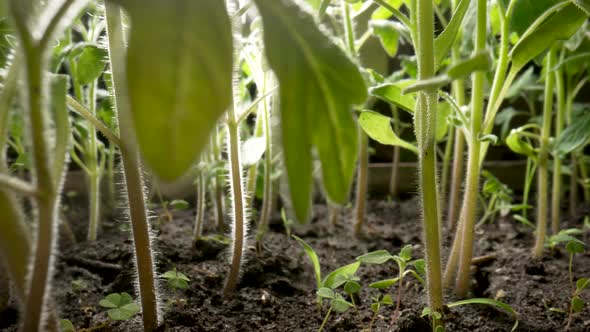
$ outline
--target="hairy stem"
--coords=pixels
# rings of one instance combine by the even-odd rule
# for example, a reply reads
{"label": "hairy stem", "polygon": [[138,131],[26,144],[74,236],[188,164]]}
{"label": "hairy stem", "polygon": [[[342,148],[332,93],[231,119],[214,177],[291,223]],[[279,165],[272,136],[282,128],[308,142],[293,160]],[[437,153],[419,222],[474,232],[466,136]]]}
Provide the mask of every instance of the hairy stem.
{"label": "hairy stem", "polygon": [[578,176],[577,157],[575,152],[573,152],[570,157],[570,163],[571,173],[570,177],[569,200],[569,209],[570,217],[575,217],[577,209],[578,189]]}
{"label": "hairy stem", "polygon": [[445,202],[448,194],[449,186],[449,174],[451,167],[451,156],[453,152],[454,141],[455,135],[455,127],[449,126],[447,137],[444,150],[442,163],[441,184],[441,188],[440,190],[441,194],[440,198],[441,202]]}
{"label": "hairy stem", "polygon": [[204,170],[199,172],[197,187],[197,202],[195,222],[193,233],[193,242],[197,242],[201,238],[204,218],[205,212],[205,203],[207,184],[207,180],[205,174],[203,174]]}
{"label": "hairy stem", "polygon": [[[579,158],[579,164],[578,162],[579,170],[579,174],[581,177],[581,181],[585,181],[589,179],[589,172],[586,163],[583,158]],[[589,202],[590,200],[590,188],[587,187],[589,186],[584,185],[582,186],[583,190],[584,201]],[[583,153],[579,154],[583,157]]]}
{"label": "hairy stem", "polygon": [[47,111],[45,107],[45,101],[47,97],[47,86],[43,76],[44,63],[43,58],[43,50],[35,47],[26,50],[26,91],[29,98],[25,103],[28,107],[30,122],[30,130],[32,137],[34,168],[37,190],[39,194],[36,201],[36,208],[38,225],[32,272],[29,281],[29,290],[25,304],[23,327],[23,331],[37,331],[44,328],[43,315],[46,297],[51,279],[51,267],[53,263],[52,254],[55,238],[56,212],[59,198],[57,184],[53,177],[51,165],[49,161],[49,149],[45,135],[46,125],[45,116]]}
{"label": "hairy stem", "polygon": [[[224,192],[224,185],[223,187],[224,180],[223,175],[216,171],[213,180],[213,186],[212,186],[214,201],[215,221],[215,225],[218,230],[222,230],[225,225],[224,220],[225,208],[224,199],[225,201]],[[212,140],[212,160],[217,161],[221,160],[221,153],[219,145],[219,127],[217,127],[214,133]]]}
{"label": "hairy stem", "polygon": [[366,133],[359,128],[359,163],[357,177],[357,182],[355,202],[355,211],[354,232],[355,236],[361,234],[365,219],[366,201],[368,182],[368,163],[369,159],[368,152],[368,137]]}
{"label": "hairy stem", "polygon": [[[98,160],[98,148],[96,130],[93,124],[89,122],[88,125],[88,131],[89,135],[87,145],[86,164],[91,173],[87,174],[89,183],[89,209],[90,213],[89,218],[89,227],[87,235],[87,239],[90,241],[96,241],[99,227],[100,215],[100,187],[101,169]],[[88,99],[89,111],[96,118],[96,81],[89,87],[88,94]]]}
{"label": "hairy stem", "polygon": [[[239,121],[236,113],[237,103],[239,99],[239,65],[238,61],[234,61],[232,77],[232,104],[229,108],[226,121],[227,135],[227,148],[229,167],[229,179],[232,210],[232,226],[231,233],[232,237],[230,269],[226,279],[223,291],[223,296],[228,297],[233,293],[237,286],[239,279],[241,266],[246,245],[247,222],[246,207],[243,184],[240,151]],[[232,21],[232,27],[233,31],[240,31],[241,26],[237,18]],[[236,49],[239,49],[239,40],[234,40]],[[234,11],[230,8],[230,15]]]}
{"label": "hairy stem", "polygon": [[[454,146],[453,147],[453,161],[451,185],[449,191],[449,197],[447,213],[447,226],[449,230],[454,229],[457,222],[461,200],[461,186],[463,182],[464,172],[464,154],[465,138],[461,130],[455,130]],[[458,105],[461,106],[465,105],[465,85],[463,80],[455,80],[452,85],[452,89],[453,95]],[[455,64],[460,62],[461,58],[459,45],[457,42],[451,50],[452,62]]]}
{"label": "hairy stem", "polygon": [[[465,296],[470,287],[470,271],[473,252],[474,229],[477,207],[477,202],[479,190],[480,166],[480,146],[481,142],[479,138],[481,132],[484,102],[484,93],[485,73],[480,71],[473,74],[473,82],[471,108],[471,121],[468,166],[465,191],[462,210],[462,233],[461,246],[459,266],[455,290],[457,295],[461,297]],[[485,49],[487,14],[487,4],[485,0],[478,0],[477,5],[477,27],[475,39],[475,47],[474,52],[479,52]]]}
{"label": "hairy stem", "polygon": [[[19,305],[25,300],[27,271],[29,265],[31,249],[31,240],[29,234],[30,230],[25,222],[20,205],[13,193],[3,188],[0,192],[0,233],[0,248],[1,258],[11,278]],[[4,87],[0,93],[0,172],[7,172],[6,153],[5,149],[8,131],[8,122],[10,109],[16,94],[17,88],[17,80],[21,71],[21,62],[15,57],[7,72],[4,82]]]}
{"label": "hairy stem", "polygon": [[229,296],[235,289],[239,280],[240,270],[242,260],[245,246],[246,230],[246,220],[244,199],[240,159],[240,145],[238,125],[235,118],[235,113],[232,106],[230,108],[227,121],[228,141],[228,154],[230,175],[229,173],[232,199],[233,220],[232,231],[232,253],[230,269],[223,291],[225,297]]}
{"label": "hairy stem", "polygon": [[[443,303],[442,294],[439,215],[438,188],[436,172],[436,149],[435,138],[437,99],[436,91],[424,91],[419,93],[415,117],[415,128],[418,141],[419,157],[419,179],[425,238],[425,256],[427,276],[427,285],[429,300],[429,306],[433,312],[441,312]],[[418,63],[418,79],[423,80],[433,77],[435,73],[434,54],[434,21],[433,0],[417,0],[416,21],[417,35],[416,51]],[[442,321],[433,318],[433,330],[442,325]]]}
{"label": "hairy stem", "polygon": [[144,183],[142,178],[139,154],[135,146],[134,135],[131,131],[132,125],[131,115],[127,98],[124,62],[125,44],[120,7],[107,1],[105,5],[109,48],[109,56],[111,61],[113,84],[113,89],[122,143],[120,147],[124,178],[127,190],[127,195],[132,232],[135,250],[135,258],[137,266],[143,325],[144,330],[150,332],[156,330],[158,323],[158,312],[156,286],[150,236],[150,227],[148,220],[143,189]]}
{"label": "hairy stem", "polygon": [[[540,259],[542,256],[545,242],[547,223],[548,179],[549,138],[551,133],[551,129],[555,75],[547,75],[545,79],[545,94],[543,114],[543,123],[541,133],[541,143],[538,158],[537,179],[538,183],[537,188],[537,227],[535,237],[535,244],[532,251],[533,258]],[[554,68],[556,61],[555,48],[551,48],[546,57],[546,68]]]}
{"label": "hairy stem", "polygon": [[[391,172],[389,194],[393,199],[397,198],[399,194],[398,191],[398,182],[400,163],[400,154],[401,150],[399,146],[393,146],[393,154]],[[400,127],[399,111],[395,105],[392,105],[391,107],[394,125],[394,132],[400,136]]]}
{"label": "hairy stem", "polygon": [[[562,161],[559,157],[555,157],[553,165],[553,180],[551,218],[552,233],[557,234],[560,229],[560,220],[561,200],[562,192],[561,188],[562,182]],[[555,138],[560,136],[564,126],[564,119],[566,111],[566,104],[565,85],[562,66],[555,71],[555,81],[557,97],[557,107],[554,130]],[[563,60],[563,52],[561,57]]]}
{"label": "hairy stem", "polygon": [[[257,240],[257,247],[260,248],[265,234],[267,230],[272,208],[272,157],[271,134],[271,124],[270,126],[271,115],[268,103],[263,100],[263,110],[262,114],[263,118],[263,128],[265,140],[264,171],[263,196],[259,222],[258,221]],[[263,94],[266,89],[267,77],[268,73],[265,73],[265,76],[263,86]]]}
{"label": "hairy stem", "polygon": [[522,211],[523,218],[527,219],[529,199],[530,189],[536,168],[535,162],[532,158],[527,158],[527,162],[525,176],[525,180],[523,192],[523,204],[525,205]]}

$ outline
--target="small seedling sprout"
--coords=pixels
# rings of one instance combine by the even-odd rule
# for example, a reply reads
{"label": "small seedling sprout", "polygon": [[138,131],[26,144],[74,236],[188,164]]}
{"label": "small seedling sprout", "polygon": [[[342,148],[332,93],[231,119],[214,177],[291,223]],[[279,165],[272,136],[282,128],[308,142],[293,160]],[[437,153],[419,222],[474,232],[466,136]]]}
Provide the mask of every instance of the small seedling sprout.
{"label": "small seedling sprout", "polygon": [[100,306],[108,309],[107,313],[109,318],[114,321],[127,320],[131,318],[139,312],[140,308],[138,304],[134,302],[132,296],[125,292],[120,293],[112,293],[108,295],[99,302]]}

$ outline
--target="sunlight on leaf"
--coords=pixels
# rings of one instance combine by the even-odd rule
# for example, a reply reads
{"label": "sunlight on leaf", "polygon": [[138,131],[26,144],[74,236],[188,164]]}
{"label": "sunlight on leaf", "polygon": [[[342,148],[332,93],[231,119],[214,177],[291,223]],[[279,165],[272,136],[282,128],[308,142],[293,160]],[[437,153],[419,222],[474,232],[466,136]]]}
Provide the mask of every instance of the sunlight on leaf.
{"label": "sunlight on leaf", "polygon": [[131,25],[127,58],[127,74],[129,98],[138,142],[145,161],[155,174],[167,181],[175,180],[189,169],[207,143],[209,135],[231,101],[232,43],[231,27],[223,0],[204,0],[200,1],[186,0],[161,1],[157,0],[126,0],[122,1],[131,18]]}
{"label": "sunlight on leaf", "polygon": [[352,105],[364,102],[367,96],[366,86],[357,66],[343,51],[326,32],[318,27],[312,14],[299,7],[296,3],[286,0],[276,0],[272,1],[254,0],[263,19],[265,48],[270,67],[274,70],[280,84],[280,108],[284,156],[292,202],[299,221],[305,221],[308,217],[311,198],[312,176],[312,147],[317,150],[321,165],[323,184],[330,201],[341,204],[346,202],[356,166],[357,152],[357,130],[351,113]]}

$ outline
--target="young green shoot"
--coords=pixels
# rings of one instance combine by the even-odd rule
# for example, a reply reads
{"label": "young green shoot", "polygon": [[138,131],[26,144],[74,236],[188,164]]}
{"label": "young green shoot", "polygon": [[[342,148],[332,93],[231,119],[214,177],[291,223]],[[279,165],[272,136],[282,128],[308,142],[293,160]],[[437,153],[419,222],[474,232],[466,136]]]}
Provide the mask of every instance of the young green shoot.
{"label": "young green shoot", "polygon": [[170,301],[171,304],[175,304],[180,308],[183,304],[185,302],[178,297],[178,291],[181,290],[188,289],[190,280],[184,273],[177,271],[175,267],[173,270],[166,272],[159,277],[166,279],[167,284],[172,290],[174,294],[174,299]]}
{"label": "young green shoot", "polygon": [[590,279],[586,278],[580,278],[574,283],[574,276],[572,272],[574,255],[584,253],[585,249],[585,244],[581,241],[575,238],[566,243],[566,249],[569,254],[569,259],[568,268],[570,283],[573,290],[568,317],[567,323],[565,331],[569,331],[571,323],[573,319],[573,315],[582,312],[586,304],[581,297],[581,292],[590,286]]}
{"label": "young green shoot", "polygon": [[[396,298],[396,307],[392,319],[392,325],[396,322],[399,317],[403,292],[404,282],[404,278],[409,275],[414,276],[419,281],[422,286],[427,286],[424,280],[425,272],[425,261],[421,259],[412,260],[412,245],[405,245],[400,251],[399,255],[391,255],[387,250],[381,250],[373,252],[358,257],[355,259],[363,264],[383,264],[391,260],[395,261],[398,267],[398,276],[395,278],[383,280],[371,283],[368,287],[378,289],[385,289],[397,284],[398,286]],[[413,270],[409,268],[413,266]]]}

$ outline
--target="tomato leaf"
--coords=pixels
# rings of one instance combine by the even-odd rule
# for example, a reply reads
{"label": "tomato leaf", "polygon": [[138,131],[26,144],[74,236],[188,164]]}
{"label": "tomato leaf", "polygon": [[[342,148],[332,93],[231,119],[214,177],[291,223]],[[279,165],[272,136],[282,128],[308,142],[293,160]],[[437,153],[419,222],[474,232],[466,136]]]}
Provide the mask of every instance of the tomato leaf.
{"label": "tomato leaf", "polygon": [[401,139],[394,133],[391,127],[391,118],[380,114],[376,112],[366,110],[361,113],[358,120],[361,127],[367,134],[371,138],[382,144],[388,145],[399,146],[412,151],[417,154],[418,151],[416,146]]}
{"label": "tomato leaf", "polygon": [[155,174],[165,180],[175,180],[189,169],[207,143],[211,131],[231,101],[231,84],[233,57],[231,26],[223,0],[175,0],[171,1],[149,0],[124,0],[123,4],[131,17],[131,27],[127,58],[127,75],[129,99],[137,138],[144,160]]}
{"label": "tomato leaf", "polygon": [[357,131],[351,112],[352,105],[363,103],[367,96],[366,86],[357,66],[343,51],[324,30],[319,28],[311,14],[292,1],[284,0],[267,1],[263,0],[254,0],[263,19],[265,48],[270,67],[274,70],[280,85],[280,107],[282,134],[285,161],[292,202],[299,221],[307,220],[311,199],[312,175],[312,147],[317,150],[321,164],[323,184],[329,199],[337,204],[346,202],[354,173],[357,156]]}
{"label": "tomato leaf", "polygon": [[553,44],[556,40],[567,40],[575,33],[588,17],[585,12],[572,3],[568,3],[562,8],[551,15],[542,23],[536,27],[533,31],[525,31],[525,35],[519,40],[512,50],[510,54],[512,65],[511,71],[518,71],[523,67],[532,59],[540,54]]}

